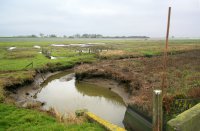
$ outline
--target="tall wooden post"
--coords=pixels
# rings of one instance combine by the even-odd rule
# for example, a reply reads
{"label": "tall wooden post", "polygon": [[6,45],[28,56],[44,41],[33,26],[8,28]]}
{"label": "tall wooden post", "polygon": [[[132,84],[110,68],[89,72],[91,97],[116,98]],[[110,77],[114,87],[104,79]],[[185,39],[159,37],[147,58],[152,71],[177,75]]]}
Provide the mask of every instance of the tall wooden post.
{"label": "tall wooden post", "polygon": [[162,131],[163,125],[163,118],[162,103],[162,91],[160,90],[154,90],[153,93],[153,131]]}
{"label": "tall wooden post", "polygon": [[171,7],[169,7],[168,14],[167,27],[166,38],[165,47],[164,54],[163,65],[163,69],[162,84],[162,91],[163,93],[161,94],[164,94],[164,90],[163,89],[167,87],[167,81],[166,83],[167,79],[167,57],[168,47],[169,33],[170,23],[171,11]]}
{"label": "tall wooden post", "polygon": [[164,54],[163,64],[163,68],[162,85],[161,90],[154,90],[153,93],[153,131],[162,131],[163,127],[163,118],[162,103],[164,91],[164,87],[165,89],[167,86],[167,82],[166,84],[167,78],[167,60],[168,44],[169,35],[170,21],[171,11],[171,7],[169,7],[168,14],[167,27],[166,38]]}
{"label": "tall wooden post", "polygon": [[171,7],[169,7],[168,12],[168,16],[167,27],[166,40],[166,52],[168,48],[168,44],[169,34],[170,22],[171,14]]}

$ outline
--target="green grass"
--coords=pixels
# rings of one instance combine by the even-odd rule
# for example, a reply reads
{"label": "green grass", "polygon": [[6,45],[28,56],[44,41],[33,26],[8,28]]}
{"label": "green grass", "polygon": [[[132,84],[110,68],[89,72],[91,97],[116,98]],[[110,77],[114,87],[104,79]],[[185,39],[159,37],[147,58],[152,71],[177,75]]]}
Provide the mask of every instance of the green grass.
{"label": "green grass", "polygon": [[6,130],[15,131],[27,130],[32,131],[44,130],[53,131],[53,130],[60,131],[66,130],[68,131],[73,130],[79,131],[83,130],[98,131],[105,130],[97,124],[85,122],[84,123],[79,125],[75,124],[71,125],[67,125],[56,121],[56,119],[48,115],[47,114],[32,110],[27,109],[19,108],[13,106],[0,103],[0,131]]}
{"label": "green grass", "polygon": [[53,49],[52,50],[52,56],[59,57],[73,57],[79,54],[77,53],[79,52],[76,52],[70,49],[66,48],[55,48]]}
{"label": "green grass", "polygon": [[[80,54],[82,55],[77,54],[71,55],[72,54],[71,52],[67,54],[67,52],[65,55],[57,53],[58,54],[54,56],[59,56],[64,58],[60,58],[53,60],[50,59],[41,54],[40,54],[35,51],[29,50],[28,49],[25,51],[21,51],[5,52],[5,50],[0,53],[1,54],[0,61],[0,71],[10,71],[23,70],[29,63],[33,62],[33,65],[34,69],[41,68],[43,68],[46,64],[50,63],[59,65],[64,66],[71,66],[79,62],[91,62],[95,60],[95,58],[93,54]],[[62,53],[62,50],[61,51]]]}
{"label": "green grass", "polygon": [[[21,40],[14,38],[5,39],[4,38],[2,43],[2,38],[0,38],[0,100],[1,102],[4,98],[4,87],[7,86],[18,84],[23,84],[24,81],[33,79],[34,74],[27,71],[25,70],[30,69],[28,70],[33,71],[36,69],[44,70],[45,71],[49,70],[50,71],[62,70],[68,68],[73,67],[75,64],[83,62],[92,62],[96,60],[95,55],[93,54],[88,54],[84,53],[80,54],[74,49],[70,49],[61,47],[57,47],[53,48],[47,45],[49,44],[56,43],[53,41],[50,42],[46,41],[41,41],[37,39],[30,39],[35,41],[27,41],[23,39],[19,39]],[[60,58],[54,59],[50,59],[39,53],[43,49],[37,49],[32,47],[35,45],[39,45],[48,50],[52,51],[52,56],[55,56]],[[7,48],[11,46],[13,46],[17,47],[17,48],[11,51]],[[25,69],[25,67],[31,63],[33,62],[33,66],[34,67],[30,66]],[[70,41],[66,42],[66,43],[70,44],[71,42]],[[48,39],[49,41],[52,39]],[[23,73],[26,72],[28,73]]]}

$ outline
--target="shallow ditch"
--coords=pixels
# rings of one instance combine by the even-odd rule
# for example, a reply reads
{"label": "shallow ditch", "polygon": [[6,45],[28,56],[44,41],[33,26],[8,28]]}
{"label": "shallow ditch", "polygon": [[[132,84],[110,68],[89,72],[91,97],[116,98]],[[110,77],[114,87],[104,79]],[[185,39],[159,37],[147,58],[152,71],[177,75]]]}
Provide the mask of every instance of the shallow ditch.
{"label": "shallow ditch", "polygon": [[[124,117],[126,109],[126,105],[123,98],[118,95],[121,91],[117,90],[115,85],[111,82],[109,86],[106,86],[110,83],[106,82],[107,83],[103,84],[102,80],[100,84],[96,83],[92,84],[92,82],[80,81],[76,81],[74,73],[71,71],[64,71],[53,75],[47,78],[45,82],[41,83],[41,78],[37,77],[35,82],[32,85],[19,88],[15,94],[11,94],[10,96],[15,99],[16,103],[21,106],[27,107],[29,103],[35,104],[39,103],[41,109],[45,110],[49,110],[51,108],[55,109],[62,114],[74,112],[79,109],[86,109],[90,111],[104,119],[109,121],[114,124],[124,127],[123,122]],[[100,81],[95,81],[98,82]]]}

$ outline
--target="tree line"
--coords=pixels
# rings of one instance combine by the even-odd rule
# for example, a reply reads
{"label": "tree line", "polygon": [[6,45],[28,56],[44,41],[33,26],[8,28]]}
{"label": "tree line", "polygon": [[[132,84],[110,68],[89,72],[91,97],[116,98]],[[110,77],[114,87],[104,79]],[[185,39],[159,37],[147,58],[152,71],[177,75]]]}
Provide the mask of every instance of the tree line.
{"label": "tree line", "polygon": [[38,34],[40,35],[31,34],[33,35],[19,36],[15,36],[13,37],[30,38],[151,38],[147,36],[104,36],[100,34],[76,34],[68,36],[67,35],[59,36],[55,34],[52,34],[46,35],[42,33]]}

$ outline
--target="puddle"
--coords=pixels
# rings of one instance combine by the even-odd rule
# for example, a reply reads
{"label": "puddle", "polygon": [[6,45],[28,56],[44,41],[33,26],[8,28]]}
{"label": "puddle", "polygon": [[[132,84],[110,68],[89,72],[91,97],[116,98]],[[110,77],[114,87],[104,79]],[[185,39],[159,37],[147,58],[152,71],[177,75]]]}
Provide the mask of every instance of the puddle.
{"label": "puddle", "polygon": [[50,59],[58,59],[56,57],[52,56],[50,56]]}
{"label": "puddle", "polygon": [[49,77],[46,82],[41,85],[42,89],[35,95],[37,101],[44,102],[45,104],[42,108],[46,110],[47,110],[52,107],[54,108],[61,113],[73,112],[77,110],[78,109],[87,109],[102,118],[122,127],[124,127],[122,122],[125,114],[126,108],[125,104],[123,100],[119,95],[100,85],[99,86],[82,82],[76,82],[74,74],[66,72]]}
{"label": "puddle", "polygon": [[63,47],[68,46],[70,45],[60,44],[53,44],[50,46],[59,47]]}
{"label": "puddle", "polygon": [[65,57],[60,57],[50,56],[50,59],[54,60],[56,59],[67,58]]}
{"label": "puddle", "polygon": [[88,44],[101,45],[105,45],[105,43],[88,43]]}
{"label": "puddle", "polygon": [[13,50],[17,48],[15,47],[9,47],[8,50],[12,51]]}
{"label": "puddle", "polygon": [[36,45],[32,47],[39,49],[42,47]]}
{"label": "puddle", "polygon": [[84,53],[89,53],[93,51],[85,50],[76,50],[76,52],[81,53],[79,52]]}
{"label": "puddle", "polygon": [[94,45],[88,44],[70,44],[70,46],[74,46],[85,47],[89,47]]}
{"label": "puddle", "polygon": [[89,43],[85,44],[53,44],[50,46],[59,47],[67,47],[71,46],[78,47],[76,46],[81,47],[89,47],[97,45],[99,43]]}

